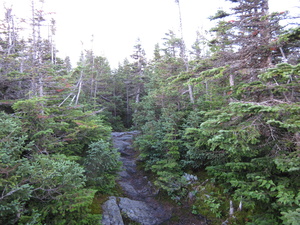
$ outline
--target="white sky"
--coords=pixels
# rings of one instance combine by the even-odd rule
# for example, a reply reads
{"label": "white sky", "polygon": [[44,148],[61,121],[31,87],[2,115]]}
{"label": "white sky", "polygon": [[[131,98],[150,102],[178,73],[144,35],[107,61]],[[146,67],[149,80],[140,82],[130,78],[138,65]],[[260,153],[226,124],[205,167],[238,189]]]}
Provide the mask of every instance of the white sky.
{"label": "white sky", "polygon": [[[59,55],[62,59],[66,56],[70,56],[73,66],[78,61],[80,53],[83,49],[92,49],[98,55],[107,57],[112,67],[117,67],[118,63],[123,61],[126,57],[129,59],[137,39],[140,38],[142,45],[146,52],[147,57],[152,58],[154,45],[159,42],[165,37],[165,33],[171,30],[178,32],[179,28],[179,21],[177,5],[174,0],[66,0],[44,0],[44,4],[43,9],[48,12],[56,12],[55,17],[57,25],[57,30],[55,38],[56,46],[59,51]],[[210,21],[206,18],[212,15],[225,4],[225,0],[180,0],[183,24],[184,38],[188,48],[194,42],[197,30],[208,29]],[[18,17],[23,17],[29,19],[31,15],[31,0],[0,0],[4,3],[0,5],[1,9],[0,19],[5,18],[2,11],[4,5],[9,6],[13,5],[13,13]],[[283,11],[288,10],[295,11],[294,6],[300,5],[299,0],[269,0],[271,11]],[[92,47],[92,34],[94,38]]]}

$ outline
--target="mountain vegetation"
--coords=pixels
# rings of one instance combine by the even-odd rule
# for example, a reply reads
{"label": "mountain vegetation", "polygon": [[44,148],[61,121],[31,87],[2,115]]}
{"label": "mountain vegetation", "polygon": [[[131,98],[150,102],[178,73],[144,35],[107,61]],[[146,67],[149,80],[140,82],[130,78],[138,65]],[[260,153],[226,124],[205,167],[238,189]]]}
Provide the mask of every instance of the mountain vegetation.
{"label": "mountain vegetation", "polygon": [[[0,224],[98,224],[102,214],[92,211],[92,203],[98,193],[108,194],[115,193],[117,173],[120,169],[119,154],[112,146],[111,132],[137,128],[141,133],[134,142],[143,169],[151,174],[154,183],[161,192],[179,204],[189,204],[192,213],[206,217],[210,224],[245,224],[252,225],[275,224],[298,225],[300,220],[300,55],[300,24],[286,24],[285,19],[289,18],[288,12],[269,12],[268,0],[229,0],[232,4],[231,12],[220,10],[209,18],[217,24],[209,32],[209,37],[199,33],[192,47],[188,49],[183,38],[170,29],[160,43],[156,44],[153,56],[147,59],[140,41],[134,46],[132,55],[116,68],[112,69],[106,57],[94,55],[93,50],[84,50],[76,66],[72,68],[69,58],[60,59],[54,41],[56,21],[52,19],[50,14],[32,5],[32,18],[26,22],[14,15],[12,8],[5,8],[5,15],[0,24],[0,211]],[[47,19],[50,25],[51,35],[44,39],[40,27]],[[32,27],[27,39],[21,35],[23,21]],[[180,2],[176,0],[178,6],[180,14]]]}

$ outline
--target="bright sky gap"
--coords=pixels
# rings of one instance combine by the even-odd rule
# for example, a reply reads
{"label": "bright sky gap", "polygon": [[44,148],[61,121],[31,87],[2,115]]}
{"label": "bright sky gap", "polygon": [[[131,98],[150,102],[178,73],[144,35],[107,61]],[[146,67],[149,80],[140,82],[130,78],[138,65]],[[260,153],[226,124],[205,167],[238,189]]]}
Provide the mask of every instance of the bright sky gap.
{"label": "bright sky gap", "polygon": [[[160,43],[165,34],[169,29],[178,32],[179,26],[178,10],[174,0],[87,0],[83,1],[65,0],[44,0],[43,9],[47,12],[55,12],[51,15],[56,19],[57,31],[55,37],[56,48],[59,51],[58,56],[62,58],[69,56],[74,67],[79,59],[81,51],[85,49],[92,49],[96,55],[105,56],[109,61],[112,67],[116,68],[125,58],[129,58],[138,37],[141,41],[142,45],[146,52],[148,58],[152,57],[155,43]],[[183,35],[188,49],[195,40],[197,31],[203,32],[210,28],[210,23],[207,18],[212,15],[219,9],[223,7],[227,8],[225,0],[212,0],[204,2],[200,0],[180,0],[183,24]],[[13,6],[13,14],[19,17],[24,17],[30,19],[31,13],[31,0],[4,0],[1,9],[1,20],[4,16],[3,8]],[[300,0],[290,0],[286,1],[278,0],[270,0],[270,11],[283,11],[288,10],[295,14]],[[41,3],[36,0],[37,4]]]}

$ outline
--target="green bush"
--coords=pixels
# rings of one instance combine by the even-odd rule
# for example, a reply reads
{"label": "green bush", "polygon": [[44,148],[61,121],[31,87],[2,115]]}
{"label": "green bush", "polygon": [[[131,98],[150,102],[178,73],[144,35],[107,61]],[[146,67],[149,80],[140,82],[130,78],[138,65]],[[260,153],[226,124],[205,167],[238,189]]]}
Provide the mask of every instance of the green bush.
{"label": "green bush", "polygon": [[115,185],[116,175],[120,168],[119,154],[117,150],[112,148],[111,144],[102,140],[89,144],[89,150],[87,151],[87,155],[84,160],[85,173],[87,178],[87,184],[96,188],[102,192],[107,193],[113,189]]}

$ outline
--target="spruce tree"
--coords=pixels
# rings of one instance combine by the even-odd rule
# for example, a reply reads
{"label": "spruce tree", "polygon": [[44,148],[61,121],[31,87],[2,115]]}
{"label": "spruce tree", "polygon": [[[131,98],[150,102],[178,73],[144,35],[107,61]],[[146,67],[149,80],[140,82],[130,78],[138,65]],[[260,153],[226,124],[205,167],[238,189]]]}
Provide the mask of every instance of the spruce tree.
{"label": "spruce tree", "polygon": [[274,62],[271,48],[272,40],[277,39],[281,28],[279,24],[279,21],[285,14],[278,13],[270,14],[268,0],[250,0],[236,1],[230,0],[233,4],[232,13],[219,12],[210,19],[220,19],[217,27],[211,30],[216,33],[215,39],[211,41],[211,46],[219,50],[215,53],[218,58],[219,65],[223,65],[230,64],[229,75],[229,81],[231,86],[238,82],[247,82],[257,80],[257,74],[263,69],[273,66]]}

